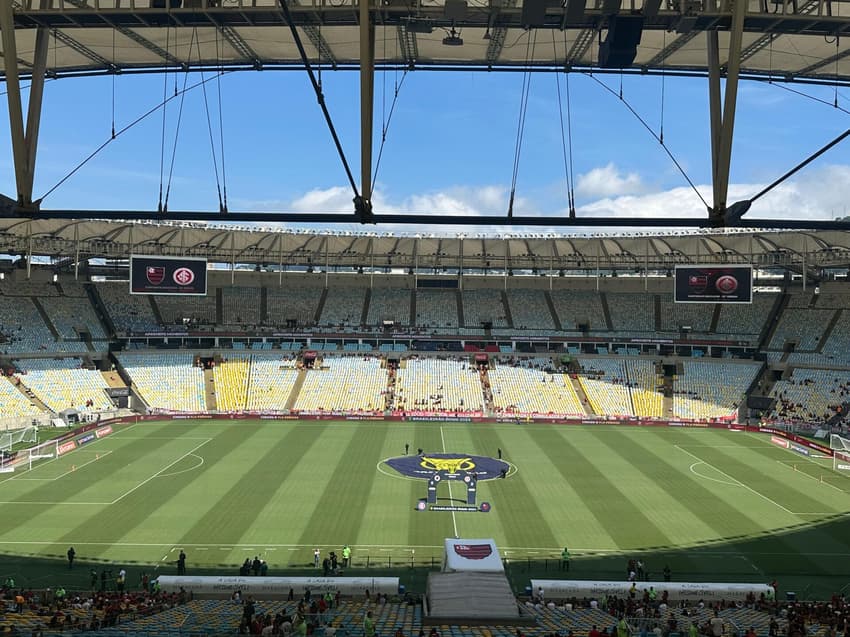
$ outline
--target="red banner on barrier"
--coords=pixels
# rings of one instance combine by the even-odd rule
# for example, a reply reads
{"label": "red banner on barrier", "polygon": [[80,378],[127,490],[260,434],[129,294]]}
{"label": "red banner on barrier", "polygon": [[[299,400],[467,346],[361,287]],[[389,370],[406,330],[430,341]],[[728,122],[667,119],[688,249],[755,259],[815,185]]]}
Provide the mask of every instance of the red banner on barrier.
{"label": "red banner on barrier", "polygon": [[70,440],[60,445],[58,445],[57,450],[58,455],[62,455],[75,449],[78,446],[74,440]]}

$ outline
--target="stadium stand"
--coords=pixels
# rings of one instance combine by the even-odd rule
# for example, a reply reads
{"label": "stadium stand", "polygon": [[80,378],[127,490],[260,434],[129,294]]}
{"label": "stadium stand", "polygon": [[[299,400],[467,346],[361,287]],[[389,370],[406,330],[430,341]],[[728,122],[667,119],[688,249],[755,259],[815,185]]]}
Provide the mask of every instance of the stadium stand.
{"label": "stadium stand", "polygon": [[207,296],[175,296],[158,295],[154,297],[155,302],[158,307],[164,323],[171,325],[182,325],[187,322],[203,325],[215,325],[217,321],[216,314],[216,290],[210,287]]}
{"label": "stadium stand", "polygon": [[616,331],[627,333],[655,331],[655,295],[635,293],[607,293],[606,297],[613,328]]}
{"label": "stadium stand", "polygon": [[0,412],[3,418],[12,418],[28,416],[38,416],[42,411],[17,389],[14,385],[19,382],[19,378],[16,376],[12,378],[4,377],[0,379]]}
{"label": "stadium stand", "polygon": [[833,309],[813,309],[787,308],[782,314],[774,332],[769,345],[769,349],[783,349],[787,342],[795,342],[797,351],[814,351],[818,346],[830,321],[835,313]]}
{"label": "stadium stand", "polygon": [[416,325],[425,328],[457,328],[459,324],[459,318],[457,302],[457,292],[453,289],[417,289],[416,294]]}
{"label": "stadium stand", "polygon": [[129,295],[127,283],[104,283],[96,285],[96,289],[114,327],[118,333],[155,331],[161,328],[153,312],[149,297],[145,295]]}
{"label": "stadium stand", "polygon": [[79,340],[81,332],[86,332],[94,339],[102,340],[108,338],[88,299],[61,297],[52,297],[49,302],[41,303],[48,318],[55,328],[60,337],[65,340]]}
{"label": "stadium stand", "polygon": [[509,289],[506,293],[514,328],[521,330],[529,329],[544,330],[554,330],[556,326],[554,322],[543,290],[523,289]]}
{"label": "stadium stand", "polygon": [[663,396],[658,390],[660,380],[656,367],[656,362],[644,359],[626,359],[626,370],[630,385],[634,411],[637,416],[659,418],[663,416]]}
{"label": "stadium stand", "polygon": [[133,381],[134,386],[150,409],[181,412],[203,411],[206,407],[204,380],[203,370],[193,364],[194,357],[191,353],[181,352],[170,352],[166,353],[120,353],[118,359]]}
{"label": "stadium stand", "polygon": [[215,392],[216,406],[219,411],[238,411],[247,409],[250,362],[250,355],[230,352],[226,359],[222,359],[213,369],[213,373]]}
{"label": "stadium stand", "polygon": [[297,359],[294,355],[289,355],[278,353],[254,353],[251,358],[250,375],[247,396],[247,408],[252,411],[281,411],[285,409],[288,400],[298,378]]}
{"label": "stadium stand", "polygon": [[721,304],[719,316],[715,331],[718,334],[733,335],[737,337],[746,337],[750,340],[756,342],[763,330],[765,322],[780,295],[773,294],[755,293],[751,304]]}
{"label": "stadium stand", "polygon": [[251,287],[232,286],[222,288],[222,324],[230,326],[255,326],[261,324],[260,308],[261,288]]}
{"label": "stadium stand", "polygon": [[307,326],[315,324],[315,320],[322,294],[322,289],[318,287],[270,287],[266,289],[267,299],[267,317],[266,322],[271,325],[286,326],[288,321],[292,321],[299,326]]}
{"label": "stadium stand", "polygon": [[473,289],[462,292],[463,313],[465,326],[480,328],[483,322],[491,322],[493,327],[508,327],[509,325],[502,300],[501,290],[495,289]]}
{"label": "stadium stand", "polygon": [[788,362],[793,365],[798,365],[830,367],[850,367],[850,310],[842,310],[827,338],[823,343],[820,353],[792,352],[788,357]]}
{"label": "stadium stand", "polygon": [[98,370],[82,368],[82,361],[77,358],[63,358],[61,359],[23,359],[15,361],[16,366],[22,371],[21,380],[51,411],[58,412],[71,408],[81,411],[100,411],[114,409],[114,405],[104,391],[108,385]]}
{"label": "stadium stand", "polygon": [[550,294],[553,305],[563,330],[577,330],[579,324],[587,323],[592,331],[604,331],[608,329],[606,322],[604,309],[601,295],[596,291],[553,290]]}
{"label": "stadium stand", "polygon": [[673,416],[677,418],[690,419],[716,419],[733,417],[744,398],[745,394],[760,370],[761,363],[730,363],[691,361],[683,361],[683,372],[674,378]]}
{"label": "stadium stand", "polygon": [[660,332],[678,333],[683,326],[690,327],[693,333],[705,334],[709,332],[715,304],[708,304],[674,303],[672,295],[660,295],[660,317],[661,321]]}
{"label": "stadium stand", "polygon": [[387,390],[387,373],[383,365],[383,360],[378,357],[358,355],[354,356],[326,356],[322,359],[320,368],[307,370],[305,379],[294,405],[296,411],[382,412],[385,407],[385,397]]}
{"label": "stadium stand", "polygon": [[625,359],[601,358],[581,358],[577,359],[581,367],[582,373],[579,377],[579,381],[595,414],[604,415],[634,416],[625,365]]}
{"label": "stadium stand", "polygon": [[366,298],[366,288],[358,287],[347,287],[345,288],[328,288],[326,300],[323,306],[322,313],[319,321],[320,325],[341,326],[360,326],[361,319]]}
{"label": "stadium stand", "polygon": [[483,413],[483,393],[478,371],[472,366],[460,360],[437,358],[410,358],[403,362],[396,375],[395,400],[395,409],[399,411],[434,411]]}
{"label": "stadium stand", "polygon": [[797,292],[789,295],[788,300],[787,308],[792,309],[802,309],[811,307],[814,296],[814,292]]}
{"label": "stadium stand", "polygon": [[0,280],[0,293],[6,296],[49,297],[57,297],[61,295],[61,291],[57,285],[53,283],[20,277],[10,277]]}
{"label": "stadium stand", "polygon": [[835,415],[841,404],[846,401],[850,395],[850,372],[846,371],[795,368],[789,378],[776,381],[770,395],[777,400],[769,419],[776,422],[791,423],[802,423],[812,426],[822,425]]}
{"label": "stadium stand", "polygon": [[371,296],[367,316],[367,323],[371,326],[379,326],[384,320],[390,320],[402,325],[410,325],[411,291],[407,289],[395,288],[374,288],[371,292]]}
{"label": "stadium stand", "polygon": [[46,352],[59,352],[80,353],[88,351],[85,343],[78,341],[58,341],[42,318],[41,314],[31,298],[23,297],[14,298],[2,296],[0,300],[0,330],[6,340],[0,345],[5,353]]}
{"label": "stadium stand", "polygon": [[497,412],[524,414],[557,414],[573,416],[583,416],[585,412],[568,376],[562,373],[548,373],[535,368],[500,362],[488,372],[493,405]]}

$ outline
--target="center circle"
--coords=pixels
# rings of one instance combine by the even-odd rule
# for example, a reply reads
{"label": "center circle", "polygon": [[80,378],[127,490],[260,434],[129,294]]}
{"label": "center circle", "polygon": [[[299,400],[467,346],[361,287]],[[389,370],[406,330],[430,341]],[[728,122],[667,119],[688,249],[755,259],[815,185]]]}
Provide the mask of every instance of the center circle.
{"label": "center circle", "polygon": [[384,462],[390,467],[403,476],[427,480],[436,475],[440,475],[446,479],[454,479],[463,480],[465,476],[476,475],[478,480],[487,480],[500,478],[509,471],[510,466],[507,462],[490,457],[471,454],[455,453],[426,453],[419,455],[412,455],[389,458]]}

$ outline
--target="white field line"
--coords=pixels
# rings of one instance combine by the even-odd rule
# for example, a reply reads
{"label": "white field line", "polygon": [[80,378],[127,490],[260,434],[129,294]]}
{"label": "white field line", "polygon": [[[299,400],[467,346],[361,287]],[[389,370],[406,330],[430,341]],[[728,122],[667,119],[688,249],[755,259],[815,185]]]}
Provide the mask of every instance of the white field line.
{"label": "white field line", "polygon": [[700,465],[706,465],[706,463],[702,461],[698,461],[691,464],[689,469],[691,473],[701,478],[730,486],[738,486],[736,483],[704,475],[698,472],[695,468]]}
{"label": "white field line", "polygon": [[[133,548],[153,548],[169,550],[176,545],[169,543],[98,542],[82,542],[72,541],[73,546]],[[646,549],[626,548],[622,549],[581,547],[574,549],[576,553],[586,555],[605,554],[656,553],[657,549]],[[226,551],[257,549],[258,543],[229,545],[194,543],[181,543],[184,549],[202,550],[206,549]],[[732,556],[740,559],[742,555],[740,551],[701,549],[693,547],[683,547],[679,549],[670,549],[670,553],[679,553],[690,555]],[[390,548],[409,551],[411,548],[444,550],[444,545],[349,545],[354,549],[362,550]],[[505,546],[499,548],[508,551],[517,551],[549,553],[558,558],[563,547],[513,547]],[[285,549],[292,551],[315,548],[315,544],[264,544],[264,550]],[[55,540],[43,541],[0,541],[0,546],[48,546],[57,544]],[[850,557],[850,552],[841,553],[831,552],[807,552],[806,555],[821,557]],[[750,551],[747,555],[764,556],[787,556],[787,552],[775,551]]]}
{"label": "white field line", "polygon": [[[24,469],[24,474],[38,469],[59,459],[60,458],[67,457],[67,454],[63,454],[62,456],[58,456],[46,461],[38,463],[38,465],[32,469]],[[107,437],[97,439],[87,444],[85,449],[89,449],[94,445],[110,439],[108,435]],[[139,423],[134,423],[121,431],[116,433],[112,438],[139,425]],[[15,478],[14,474],[12,477],[0,480],[0,485]],[[74,453],[74,451],[78,451],[81,449],[76,449],[70,453]]]}
{"label": "white field line", "polygon": [[106,506],[112,504],[109,502],[89,502],[67,501],[56,502],[48,501],[0,501],[0,505],[33,505],[52,506],[56,505],[69,506],[75,506],[79,505],[90,506]]}
{"label": "white field line", "polygon": [[[456,514],[453,510],[451,513],[454,531],[454,537],[459,538],[458,530],[456,520]],[[443,425],[440,428],[441,439],[444,453],[448,453],[447,452],[443,429]],[[452,493],[451,482],[450,480],[447,480],[450,500],[454,506],[454,501]]]}
{"label": "white field line", "polygon": [[120,496],[111,502],[110,504],[115,504],[127,496],[131,494],[155,478],[159,476],[171,467],[196,451],[202,446],[206,444],[212,440],[212,438],[208,438],[172,462],[155,473]]}
{"label": "white field line", "polygon": [[675,447],[695,460],[701,462],[710,467],[720,474],[726,476],[729,480],[733,481],[739,486],[762,498],[791,515],[795,515],[795,513],[790,510],[769,497],[752,488],[726,473],[692,453],[681,447],[677,444]]}
{"label": "white field line", "polygon": [[816,481],[820,484],[828,486],[834,489],[846,494],[847,492],[840,488],[836,486],[822,480],[822,476],[818,477],[811,475],[804,471],[799,471],[795,468],[798,463],[794,463],[789,461],[777,459],[776,462],[788,467],[794,470],[798,474]]}

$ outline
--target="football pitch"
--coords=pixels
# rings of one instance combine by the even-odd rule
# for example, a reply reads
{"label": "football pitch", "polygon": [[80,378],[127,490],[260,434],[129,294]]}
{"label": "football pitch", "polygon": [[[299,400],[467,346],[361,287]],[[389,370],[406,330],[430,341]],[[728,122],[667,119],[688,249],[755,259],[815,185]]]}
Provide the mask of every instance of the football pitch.
{"label": "football pitch", "polygon": [[[121,425],[115,433],[62,456],[0,478],[0,575],[16,572],[22,563],[63,570],[65,550],[74,545],[82,578],[88,566],[129,565],[152,572],[173,573],[178,551],[187,551],[189,571],[235,574],[241,562],[256,555],[268,561],[270,576],[298,569],[312,575],[312,549],[335,550],[351,545],[355,569],[406,569],[439,565],[444,537],[494,538],[517,581],[532,576],[565,577],[556,564],[562,547],[569,547],[573,557],[569,576],[584,579],[623,579],[628,558],[641,558],[656,579],[666,563],[677,580],[779,582],[781,591],[824,596],[847,585],[850,571],[850,477],[833,472],[830,460],[804,457],[771,444],[768,436],[726,430],[520,424],[354,421],[186,421]],[[404,455],[406,443],[411,452],[456,453],[496,457],[499,448],[511,468],[506,478],[479,481],[478,500],[492,504],[491,512],[416,511],[417,502],[426,496],[426,481],[401,475],[382,461]],[[458,483],[439,486],[440,504],[461,503],[466,490]]]}

